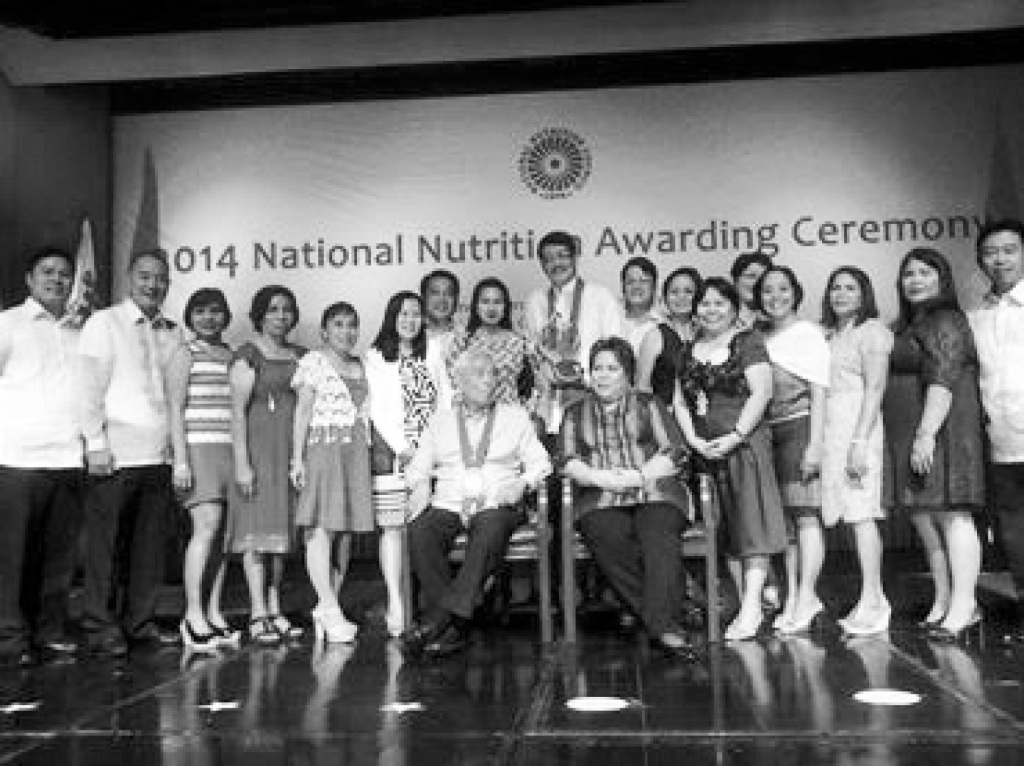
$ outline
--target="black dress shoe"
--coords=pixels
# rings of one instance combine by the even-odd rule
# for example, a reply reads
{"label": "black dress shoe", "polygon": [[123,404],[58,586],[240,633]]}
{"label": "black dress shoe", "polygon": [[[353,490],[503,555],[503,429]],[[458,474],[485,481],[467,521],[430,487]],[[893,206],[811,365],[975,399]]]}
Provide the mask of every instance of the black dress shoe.
{"label": "black dress shoe", "polygon": [[164,647],[170,647],[179,646],[182,642],[180,633],[177,631],[169,630],[160,626],[155,623],[150,622],[131,635],[131,643],[145,646]]}
{"label": "black dress shoe", "polygon": [[695,648],[683,633],[675,631],[667,631],[658,636],[652,637],[651,641],[653,645],[670,655],[686,658],[691,658],[695,657]]}
{"label": "black dress shoe", "polygon": [[38,647],[43,661],[58,661],[70,659],[76,655],[80,648],[79,643],[74,639],[68,636],[59,636],[40,641]]}
{"label": "black dress shoe", "polygon": [[466,649],[469,644],[469,634],[467,629],[452,622],[438,637],[426,644],[423,650],[423,654],[428,657],[437,658],[443,657],[458,653]]}
{"label": "black dress shoe", "polygon": [[90,635],[87,639],[86,646],[89,652],[95,654],[113,657],[123,657],[127,655],[128,651],[128,647],[126,642],[119,632],[107,632]]}
{"label": "black dress shoe", "polygon": [[1024,644],[1024,626],[1018,626],[1010,628],[1001,636],[1001,641],[1003,644],[1010,645]]}
{"label": "black dress shoe", "polygon": [[425,622],[411,627],[400,636],[402,649],[407,654],[415,656],[422,654],[427,645],[444,632],[446,626],[435,622]]}
{"label": "black dress shoe", "polygon": [[704,610],[697,602],[690,600],[686,600],[682,605],[680,619],[683,626],[692,630],[703,630],[705,627],[705,617]]}
{"label": "black dress shoe", "polygon": [[35,666],[39,664],[39,656],[31,649],[25,649],[9,653],[0,653],[0,669],[6,669],[27,668]]}
{"label": "black dress shoe", "polygon": [[620,632],[628,635],[636,632],[639,627],[639,622],[636,616],[631,612],[623,610],[618,613],[618,628]]}

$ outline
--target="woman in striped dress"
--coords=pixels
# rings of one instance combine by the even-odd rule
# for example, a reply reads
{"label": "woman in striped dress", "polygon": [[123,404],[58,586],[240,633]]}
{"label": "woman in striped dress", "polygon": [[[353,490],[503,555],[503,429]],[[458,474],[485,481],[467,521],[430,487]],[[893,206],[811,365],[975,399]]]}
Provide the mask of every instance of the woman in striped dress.
{"label": "woman in striped dress", "polygon": [[[234,476],[231,431],[231,397],[228,373],[232,358],[231,350],[221,339],[232,315],[224,295],[219,289],[202,288],[190,297],[184,313],[185,324],[194,334],[193,339],[178,349],[168,366],[167,383],[170,405],[170,427],[173,451],[173,480],[183,508],[190,513],[192,532],[185,554],[183,573],[187,610],[179,628],[186,647],[201,649],[239,640],[239,634],[229,628],[221,612],[220,599],[226,560],[222,554],[224,547],[213,544],[223,528],[222,522],[229,489]],[[214,552],[219,560],[208,599],[204,608],[202,588],[209,558]]]}

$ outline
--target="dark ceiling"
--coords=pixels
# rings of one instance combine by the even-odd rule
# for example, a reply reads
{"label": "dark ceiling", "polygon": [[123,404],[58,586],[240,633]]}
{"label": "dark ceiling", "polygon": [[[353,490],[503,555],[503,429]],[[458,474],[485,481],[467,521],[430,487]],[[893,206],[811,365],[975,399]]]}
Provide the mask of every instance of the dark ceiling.
{"label": "dark ceiling", "polygon": [[254,28],[426,18],[478,14],[529,12],[538,10],[619,5],[653,4],[672,0],[342,0],[335,2],[320,0],[143,0],[130,4],[82,0],[78,2],[28,2],[24,0],[7,0],[0,4],[0,24],[24,28],[52,38],[61,39]]}
{"label": "dark ceiling", "polygon": [[[389,65],[294,68],[279,71],[183,73],[168,75],[157,68],[152,76],[133,71],[130,77],[109,78],[113,111],[118,114],[366,99],[430,97],[646,85],[1018,63],[1024,61],[1024,29],[1019,14],[1006,13],[1007,25],[995,24],[979,9],[978,24],[953,24],[945,31],[915,32],[912,24],[882,36],[806,39],[783,42],[714,42],[667,49],[603,51]],[[605,6],[677,5],[694,17],[726,0],[339,0],[136,0],[133,6],[90,0],[63,3],[20,0],[0,0],[0,25],[25,28],[55,40],[49,44],[59,49],[60,41],[223,30],[240,30],[509,13]],[[788,3],[781,0],[732,0],[737,8],[755,7],[769,25],[796,12],[791,22],[802,30],[800,11],[820,24],[813,1]],[[851,14],[849,0],[837,0],[823,16],[835,28]],[[878,0],[877,5],[901,20],[903,0]],[[960,18],[950,10],[958,0],[946,0],[933,10],[937,17]],[[90,44],[104,50],[105,40],[93,39]],[[1011,6],[1023,0],[993,0]],[[559,26],[572,34],[572,22]]]}

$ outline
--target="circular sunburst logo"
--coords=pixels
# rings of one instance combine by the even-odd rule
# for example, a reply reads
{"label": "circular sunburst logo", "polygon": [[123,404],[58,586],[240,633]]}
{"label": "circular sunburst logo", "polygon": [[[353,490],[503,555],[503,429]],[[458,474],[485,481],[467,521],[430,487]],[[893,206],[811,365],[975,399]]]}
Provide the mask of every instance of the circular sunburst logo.
{"label": "circular sunburst logo", "polygon": [[557,199],[569,197],[583,186],[589,177],[592,169],[592,160],[590,151],[582,137],[567,128],[546,128],[533,135],[521,152],[519,158],[519,170],[522,180],[532,192],[546,199]]}

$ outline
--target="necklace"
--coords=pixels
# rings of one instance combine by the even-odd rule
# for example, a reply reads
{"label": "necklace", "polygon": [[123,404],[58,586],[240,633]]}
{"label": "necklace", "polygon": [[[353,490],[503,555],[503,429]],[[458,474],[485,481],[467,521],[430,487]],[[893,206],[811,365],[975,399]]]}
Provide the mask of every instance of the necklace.
{"label": "necklace", "polygon": [[285,360],[290,361],[295,359],[295,355],[294,351],[283,338],[280,343],[270,339],[266,336],[260,336],[257,340],[257,344],[265,357],[274,360]]}

